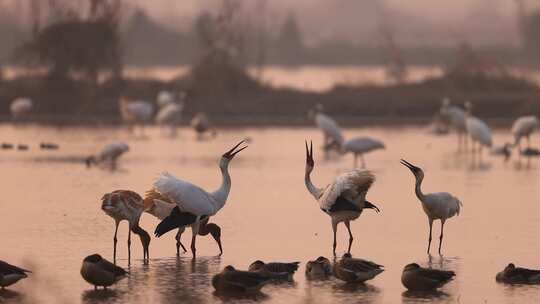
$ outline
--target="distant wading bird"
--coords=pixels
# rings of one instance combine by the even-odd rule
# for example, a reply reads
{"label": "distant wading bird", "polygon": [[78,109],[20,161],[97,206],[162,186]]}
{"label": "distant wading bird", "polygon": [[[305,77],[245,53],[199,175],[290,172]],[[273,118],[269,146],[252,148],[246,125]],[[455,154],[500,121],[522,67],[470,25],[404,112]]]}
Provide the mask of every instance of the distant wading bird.
{"label": "distant wading bird", "polygon": [[90,156],[86,158],[85,163],[88,168],[94,165],[98,165],[104,163],[109,163],[112,169],[116,169],[117,164],[117,160],[120,156],[129,151],[129,147],[126,143],[120,142],[115,142],[105,145],[99,154]]}
{"label": "distant wading bird", "polygon": [[197,139],[199,140],[203,139],[204,135],[208,132],[210,132],[212,137],[213,136],[214,136],[218,133],[213,129],[211,127],[210,122],[208,117],[206,113],[200,112],[199,111],[192,119],[190,123],[190,124],[197,134]]}
{"label": "distant wading bird", "polygon": [[317,201],[322,211],[330,216],[333,232],[333,249],[334,257],[336,254],[336,241],[337,225],[342,221],[345,225],[349,233],[349,239],[348,252],[350,253],[351,246],[353,242],[353,236],[350,227],[350,221],[357,219],[365,208],[375,209],[378,213],[380,211],[376,206],[365,199],[368,190],[375,179],[371,172],[364,170],[355,170],[344,173],[336,177],[332,183],[324,188],[317,188],[311,181],[310,175],[314,168],[313,149],[312,142],[309,149],[306,141],[306,155],[305,184],[307,189]]}
{"label": "distant wading bird", "polygon": [[447,121],[456,132],[458,136],[458,149],[459,151],[464,144],[465,148],[467,145],[467,129],[465,119],[465,110],[457,106],[451,105],[450,98],[444,98],[439,112],[441,116]]}
{"label": "distant wading bird", "polygon": [[365,168],[365,161],[363,155],[370,152],[380,149],[385,149],[384,143],[376,139],[371,138],[367,137],[358,137],[345,141],[342,147],[342,151],[345,153],[349,152],[354,155],[354,167],[357,168],[357,159],[359,155],[361,160],[362,168]]}
{"label": "distant wading bird", "polygon": [[80,273],[84,280],[93,285],[95,290],[97,290],[98,286],[102,286],[105,289],[110,286],[116,283],[120,280],[126,277],[128,273],[122,268],[117,266],[103,258],[98,254],[94,254],[86,257],[83,261]]}
{"label": "distant wading bird", "polygon": [[219,165],[222,175],[222,183],[219,189],[213,192],[208,192],[189,182],[177,178],[167,173],[163,173],[154,183],[153,187],[153,191],[157,192],[169,202],[176,204],[178,208],[176,212],[173,212],[163,220],[155,229],[155,235],[158,237],[174,229],[184,226],[191,226],[192,230],[191,250],[194,258],[196,255],[196,249],[195,242],[201,226],[201,222],[214,215],[225,205],[231,188],[231,178],[228,171],[229,164],[236,154],[248,147],[247,146],[237,149],[245,141],[241,141],[231,149],[222,155]]}
{"label": "distant wading bird", "polygon": [[514,137],[514,146],[518,145],[521,152],[521,139],[525,137],[527,140],[527,148],[530,148],[530,137],[535,130],[539,124],[538,118],[535,116],[522,116],[517,119],[513,124],[511,131]]}
{"label": "distant wading bird", "polygon": [[128,124],[133,132],[136,125],[141,125],[141,127],[145,124],[151,121],[153,116],[154,110],[154,106],[149,102],[140,100],[132,101],[125,97],[121,97],[119,101],[119,108],[121,116],[124,122]]}
{"label": "distant wading bird", "polygon": [[[167,198],[158,193],[153,189],[146,192],[144,200],[145,212],[152,214],[158,219],[163,220],[173,212],[175,213],[173,217],[180,217],[185,216],[177,213],[181,213],[176,204],[169,202]],[[199,228],[198,235],[204,236],[210,234],[214,239],[218,245],[220,252],[220,256],[223,252],[221,242],[221,228],[216,224],[212,223],[208,223],[208,219],[201,221],[201,224]],[[179,226],[176,238],[176,249],[177,255],[181,254],[179,250],[182,246],[183,252],[188,252],[181,242],[181,237],[187,226]]]}
{"label": "distant wading bird", "polygon": [[0,286],[3,291],[7,287],[16,283],[22,279],[27,278],[27,273],[31,273],[31,271],[12,265],[6,262],[0,260]]}
{"label": "distant wading bird", "polygon": [[323,133],[323,147],[327,150],[332,147],[337,148],[341,147],[344,142],[344,138],[341,129],[335,120],[329,116],[323,113],[323,107],[321,104],[317,104],[314,109],[310,110],[308,114],[310,118],[314,119],[316,125]]}
{"label": "distant wading bird", "polygon": [[[169,92],[163,91],[158,95],[157,102],[160,107],[156,115],[155,120],[158,125],[169,127],[171,131],[171,135],[176,135],[176,128],[178,123],[180,122],[184,106],[184,98],[185,94],[179,94],[179,100],[175,102],[174,94]],[[170,95],[162,95],[166,93]]]}
{"label": "distant wading bird", "polygon": [[472,141],[472,150],[473,154],[476,152],[475,147],[475,143],[478,143],[479,147],[479,151],[478,152],[481,157],[482,147],[485,146],[491,149],[492,143],[492,138],[491,131],[487,124],[481,120],[471,115],[472,104],[469,102],[465,102],[466,112],[466,125],[467,131]]}
{"label": "distant wading bird", "polygon": [[460,200],[447,192],[443,192],[424,194],[421,189],[421,185],[424,178],[424,174],[423,170],[402,159],[401,164],[408,168],[412,172],[416,179],[415,190],[416,195],[422,204],[422,207],[428,218],[429,224],[429,235],[427,253],[430,254],[430,246],[432,238],[432,226],[434,220],[441,220],[441,225],[440,240],[438,252],[441,254],[441,249],[443,238],[443,233],[445,221],[455,215],[459,215],[462,204]]}
{"label": "distant wading bird", "polygon": [[113,256],[114,264],[116,264],[116,251],[118,226],[122,220],[127,220],[129,224],[128,241],[128,264],[130,264],[131,250],[131,232],[133,232],[139,236],[143,247],[143,259],[146,263],[149,259],[149,253],[150,235],[143,229],[139,225],[139,221],[144,209],[143,199],[135,192],[127,190],[118,190],[105,194],[102,198],[102,209],[104,212],[115,220],[115,232],[113,240],[114,244]]}
{"label": "distant wading bird", "polygon": [[13,118],[14,119],[19,119],[23,118],[32,111],[33,107],[33,103],[32,99],[25,97],[20,97],[15,99],[14,99],[10,105],[10,111]]}

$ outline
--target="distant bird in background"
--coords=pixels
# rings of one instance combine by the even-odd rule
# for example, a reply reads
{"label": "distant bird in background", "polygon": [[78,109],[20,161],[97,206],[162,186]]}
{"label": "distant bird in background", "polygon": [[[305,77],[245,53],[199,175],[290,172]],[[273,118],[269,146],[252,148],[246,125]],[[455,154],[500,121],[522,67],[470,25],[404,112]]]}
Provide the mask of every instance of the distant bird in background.
{"label": "distant bird in background", "polygon": [[[169,202],[167,198],[158,193],[153,189],[146,192],[144,200],[145,212],[153,215],[160,220],[163,220],[173,212],[177,213],[181,213],[179,209],[174,207],[178,206],[175,203]],[[218,245],[220,251],[220,255],[223,253],[221,241],[221,228],[216,224],[212,223],[208,223],[208,218],[202,221],[199,228],[198,235],[204,236],[210,234],[214,239]],[[181,237],[187,226],[179,226],[176,238],[176,249],[177,255],[181,254],[179,250],[182,246],[183,252],[188,252],[181,242]],[[177,215],[174,217],[179,217],[190,216],[188,215]]]}
{"label": "distant bird in background", "polygon": [[40,145],[40,149],[45,150],[57,150],[59,149],[59,145],[55,143],[45,142],[41,142]]}
{"label": "distant bird in background", "polygon": [[379,209],[373,204],[366,200],[366,194],[375,179],[371,172],[364,170],[353,170],[342,174],[336,177],[333,182],[324,188],[317,188],[311,181],[310,175],[314,168],[313,149],[312,142],[309,149],[306,141],[305,186],[319,204],[321,210],[330,216],[333,232],[333,249],[334,257],[336,254],[336,241],[337,225],[342,221],[345,225],[349,233],[349,243],[348,250],[349,254],[353,241],[353,236],[350,227],[350,221],[357,219],[365,208],[375,209],[379,213]]}
{"label": "distant bird in background", "polygon": [[134,133],[136,125],[140,125],[142,130],[145,123],[151,122],[154,112],[154,106],[149,102],[140,100],[132,101],[125,97],[121,97],[119,100],[119,108],[121,116],[124,122],[128,124]]}
{"label": "distant bird in background", "polygon": [[115,222],[114,247],[113,254],[114,264],[116,264],[116,251],[118,226],[123,219],[129,222],[128,244],[128,264],[130,264],[131,250],[131,232],[139,235],[143,249],[143,259],[146,263],[149,259],[149,253],[150,235],[143,229],[139,225],[139,221],[144,209],[144,205],[143,200],[140,195],[132,191],[126,190],[118,190],[105,194],[102,198],[102,210],[108,215],[113,218]]}
{"label": "distant bird in background", "polygon": [[478,143],[479,147],[478,153],[480,157],[481,155],[483,145],[491,149],[492,143],[492,138],[491,131],[487,124],[481,120],[471,115],[472,105],[469,101],[465,103],[466,113],[466,125],[467,131],[472,141],[472,150],[473,154],[476,152],[475,147],[475,143]]}
{"label": "distant bird in background", "polygon": [[86,257],[83,261],[82,266],[80,271],[81,275],[85,281],[94,286],[95,291],[100,285],[105,289],[110,286],[116,283],[127,276],[129,274],[123,268],[119,267],[103,258],[98,254],[94,254]]}
{"label": "distant bird in background", "polygon": [[456,215],[459,215],[462,204],[459,199],[449,193],[445,192],[432,193],[424,194],[420,188],[424,178],[424,173],[422,169],[402,159],[401,164],[408,168],[413,174],[416,180],[415,187],[415,194],[422,204],[422,207],[428,218],[429,224],[429,235],[427,253],[430,254],[430,246],[432,238],[432,226],[434,220],[441,220],[441,225],[440,240],[438,252],[441,254],[441,250],[443,238],[444,225],[446,220]]}
{"label": "distant bird in background", "polygon": [[7,287],[16,283],[22,279],[27,278],[27,273],[31,273],[31,271],[12,265],[4,261],[0,260],[0,286],[3,291]]}
{"label": "distant bird in background", "polygon": [[492,155],[499,156],[503,156],[505,161],[507,161],[509,160],[511,156],[512,150],[513,145],[509,143],[505,143],[504,145],[497,147],[493,147],[490,154]]}
{"label": "distant bird in background", "polygon": [[126,143],[120,142],[115,142],[105,145],[99,154],[90,156],[86,158],[86,164],[88,168],[93,165],[97,165],[105,163],[109,164],[113,170],[117,168],[117,162],[118,158],[128,151],[129,151],[129,147]]}
{"label": "distant bird in background", "polygon": [[344,139],[341,129],[335,120],[330,117],[323,112],[324,110],[322,104],[317,104],[314,109],[313,109],[308,112],[308,116],[314,120],[316,125],[323,133],[323,148],[334,147],[338,148],[343,145]]}
{"label": "distant bird in background", "polygon": [[365,161],[363,155],[370,152],[381,149],[385,149],[384,143],[376,139],[368,137],[357,137],[348,140],[343,143],[342,150],[345,153],[352,153],[354,156],[354,167],[357,168],[357,159],[359,155],[361,160],[362,168],[365,168]]}
{"label": "distant bird in background", "polygon": [[443,98],[441,107],[439,111],[440,116],[446,121],[448,121],[451,127],[456,131],[458,138],[458,149],[459,151],[463,145],[466,148],[468,140],[467,134],[466,119],[465,110],[457,106],[452,105],[450,99],[447,97]]}
{"label": "distant bird in background", "polygon": [[156,97],[156,102],[158,106],[158,107],[162,107],[170,103],[176,102],[175,101],[175,95],[173,92],[166,90],[162,90],[160,91],[159,91]]}
{"label": "distant bird in background", "polygon": [[529,157],[536,157],[540,156],[540,150],[536,148],[526,148],[522,150],[521,149],[520,153],[522,156]]}
{"label": "distant bird in background", "polygon": [[441,287],[452,280],[455,276],[455,272],[451,271],[447,271],[427,268],[423,268],[416,263],[412,263],[405,266],[403,270],[401,280],[403,285],[408,289],[412,291],[432,291],[437,289]]}
{"label": "distant bird in background", "polygon": [[243,140],[221,156],[219,165],[222,175],[222,184],[215,192],[208,192],[189,182],[179,179],[168,173],[164,173],[153,183],[153,191],[158,193],[169,202],[174,203],[177,205],[171,214],[164,219],[155,229],[155,235],[159,237],[171,230],[185,226],[191,226],[192,230],[191,250],[194,258],[196,255],[196,237],[199,233],[201,222],[214,215],[224,207],[230,192],[231,186],[231,178],[228,170],[230,162],[236,154],[248,147],[246,146],[239,148],[244,142]]}
{"label": "distant bird in background", "polygon": [[197,139],[199,140],[203,139],[205,134],[210,131],[211,137],[215,137],[217,133],[214,128],[212,130],[211,125],[208,117],[206,113],[200,112],[199,111],[192,119],[190,123],[190,124],[196,133],[197,135]]}
{"label": "distant bird in background", "polygon": [[[158,96],[158,101],[159,109],[156,115],[155,120],[157,124],[166,127],[170,128],[171,135],[175,136],[177,132],[177,125],[180,123],[184,107],[184,103],[185,93],[181,92],[179,95],[178,99],[175,99],[173,94],[169,92],[160,92]],[[168,93],[167,98],[166,98],[161,95],[165,93]]]}
{"label": "distant bird in background", "polygon": [[526,137],[527,141],[527,148],[530,148],[530,138],[539,124],[538,118],[535,116],[522,116],[517,119],[513,124],[511,131],[514,137],[514,146],[518,145],[521,152],[521,139]]}
{"label": "distant bird in background", "polygon": [[25,97],[18,97],[11,102],[10,107],[10,111],[12,116],[15,120],[23,118],[33,110],[33,103],[32,99]]}

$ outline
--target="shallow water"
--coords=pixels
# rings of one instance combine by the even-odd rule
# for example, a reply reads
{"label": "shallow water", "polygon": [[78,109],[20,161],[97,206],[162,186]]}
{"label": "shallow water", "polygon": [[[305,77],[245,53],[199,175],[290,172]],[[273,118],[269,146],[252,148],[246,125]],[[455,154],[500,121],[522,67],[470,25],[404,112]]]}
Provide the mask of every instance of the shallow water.
{"label": "shallow water", "polygon": [[[243,270],[255,259],[267,261],[302,261],[294,283],[263,287],[263,294],[254,299],[242,299],[246,302],[258,300],[270,303],[486,303],[535,303],[540,295],[540,286],[510,287],[497,284],[493,277],[509,262],[540,269],[538,258],[540,243],[537,233],[540,216],[539,160],[518,164],[515,156],[510,162],[485,154],[481,163],[456,150],[454,136],[434,137],[418,127],[385,129],[373,128],[347,129],[346,136],[368,135],[385,141],[388,149],[366,156],[368,166],[378,178],[367,198],[382,209],[380,215],[368,210],[351,225],[355,238],[352,251],[354,256],[370,259],[386,267],[386,271],[365,285],[352,286],[333,280],[319,282],[307,281],[304,276],[305,262],[321,255],[331,257],[332,235],[330,221],[306,190],[303,181],[305,159],[304,139],[312,139],[318,148],[322,136],[314,129],[234,129],[222,131],[216,140],[197,142],[189,129],[183,129],[177,139],[166,138],[158,129],[148,129],[145,138],[136,138],[119,129],[105,129],[18,127],[0,126],[1,141],[29,143],[30,152],[0,150],[3,180],[0,207],[0,259],[35,270],[29,278],[10,288],[11,293],[0,293],[8,302],[47,303],[150,303],[238,301],[215,296],[210,283],[211,276],[229,264]],[[254,141],[230,163],[233,186],[227,205],[211,221],[222,226],[224,254],[217,258],[218,248],[210,237],[198,237],[198,258],[193,261],[188,253],[175,257],[174,231],[151,242],[150,263],[143,266],[141,246],[137,238],[133,239],[131,275],[111,290],[95,292],[79,275],[80,263],[85,256],[97,252],[112,260],[113,220],[100,210],[100,198],[104,193],[117,189],[129,189],[142,193],[147,190],[158,173],[166,170],[212,191],[221,181],[217,165],[218,156],[243,137],[251,137]],[[425,192],[448,191],[459,197],[464,203],[461,215],[446,222],[443,249],[444,257],[426,255],[428,227],[426,218],[414,194],[412,173],[398,163],[401,157],[424,168],[426,176],[423,188]],[[402,267],[411,262],[457,271],[457,278],[438,293],[421,295],[407,293],[400,282]],[[132,150],[120,160],[120,170],[114,173],[100,169],[86,169],[80,160],[88,154],[98,151],[103,144],[118,139],[128,142]],[[339,173],[351,168],[352,156],[325,161],[316,147],[316,167],[313,176],[314,183],[322,185]],[[119,265],[127,267],[127,224],[122,222],[119,232]],[[348,235],[343,225],[338,227],[338,256],[346,250]],[[159,221],[146,213],[140,225],[151,233]],[[41,151],[37,147],[40,141],[52,141],[61,145],[59,151]],[[440,224],[435,222],[432,252],[436,252]],[[501,143],[510,136],[503,131],[495,133],[495,143]],[[189,244],[189,233],[183,236],[184,244]]]}

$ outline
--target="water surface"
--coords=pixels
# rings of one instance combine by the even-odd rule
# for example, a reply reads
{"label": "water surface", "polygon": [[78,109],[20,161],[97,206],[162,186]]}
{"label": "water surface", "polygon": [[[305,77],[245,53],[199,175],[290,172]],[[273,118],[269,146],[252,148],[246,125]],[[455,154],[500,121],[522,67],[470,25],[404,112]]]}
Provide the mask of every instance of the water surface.
{"label": "water surface", "polygon": [[[13,299],[7,302],[46,303],[204,303],[236,301],[215,296],[209,279],[228,264],[244,270],[253,260],[274,261],[302,261],[294,283],[264,287],[262,295],[244,302],[259,301],[271,303],[535,303],[540,295],[540,288],[533,286],[509,287],[497,284],[494,275],[510,262],[539,269],[538,253],[540,242],[537,234],[540,217],[539,162],[520,163],[514,158],[508,163],[486,154],[481,163],[462,153],[456,153],[456,137],[434,137],[418,127],[347,129],[346,137],[367,135],[384,140],[388,149],[366,156],[368,166],[378,178],[367,197],[382,209],[380,215],[368,210],[351,225],[355,238],[352,251],[354,256],[370,259],[386,267],[386,271],[365,285],[350,286],[335,280],[308,282],[303,275],[305,262],[321,255],[331,257],[332,233],[329,217],[320,211],[317,204],[305,189],[303,181],[305,159],[304,139],[313,139],[317,148],[323,138],[316,130],[305,128],[232,129],[221,132],[215,140],[197,142],[189,129],[183,129],[177,139],[166,138],[157,128],[148,130],[146,138],[135,138],[122,129],[15,127],[0,126],[2,141],[31,144],[30,152],[0,150],[3,176],[0,221],[1,259],[35,270],[30,278],[12,287],[11,292],[0,297]],[[226,206],[210,220],[222,226],[224,254],[218,258],[218,248],[210,237],[198,237],[198,258],[193,261],[188,253],[175,257],[174,232],[152,241],[150,249],[151,263],[143,266],[141,246],[137,238],[133,239],[131,276],[107,292],[95,292],[79,275],[81,261],[87,254],[100,253],[107,258],[112,258],[113,220],[100,210],[100,198],[104,193],[118,189],[130,189],[144,194],[160,171],[168,171],[210,190],[217,188],[221,180],[217,166],[218,157],[238,140],[250,136],[254,142],[231,162],[232,190]],[[426,176],[423,188],[425,192],[448,191],[460,198],[464,205],[460,216],[450,219],[445,226],[444,257],[426,255],[428,227],[427,220],[413,191],[414,180],[411,173],[398,163],[401,157],[424,168]],[[457,278],[436,294],[420,295],[407,293],[400,282],[402,267],[409,262],[457,271]],[[98,151],[103,144],[118,139],[128,142],[132,150],[122,158],[118,172],[85,168],[81,161],[86,155]],[[316,167],[312,176],[315,184],[323,185],[352,166],[352,156],[325,160],[316,147]],[[119,232],[119,265],[127,267],[127,224],[122,223]],[[346,249],[348,238],[345,226],[339,226],[338,255]],[[151,233],[159,221],[150,215],[144,214],[140,225]],[[59,151],[40,151],[36,146],[41,141],[52,141],[61,145]],[[495,143],[501,143],[510,137],[506,131],[495,133]],[[435,223],[432,250],[436,252],[440,223]],[[188,245],[191,232],[187,232],[182,240]]]}

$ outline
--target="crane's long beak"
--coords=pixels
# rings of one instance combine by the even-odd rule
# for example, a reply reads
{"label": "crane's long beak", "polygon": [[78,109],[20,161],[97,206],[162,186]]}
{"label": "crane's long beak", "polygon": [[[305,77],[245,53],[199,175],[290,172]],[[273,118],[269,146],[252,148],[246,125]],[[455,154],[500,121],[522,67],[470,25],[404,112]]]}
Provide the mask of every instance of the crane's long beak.
{"label": "crane's long beak", "polygon": [[313,145],[311,140],[310,142],[310,146],[308,149],[308,145],[306,140],[305,142],[306,150],[306,163],[312,166],[314,165],[313,154]]}
{"label": "crane's long beak", "polygon": [[240,142],[224,154],[223,153],[223,157],[228,158],[226,159],[231,159],[238,153],[248,147],[247,145],[235,151],[239,146],[245,142],[245,140],[243,140]]}
{"label": "crane's long beak", "polygon": [[415,166],[403,159],[401,159],[400,163],[408,168],[412,171],[414,172],[415,171],[417,167]]}

